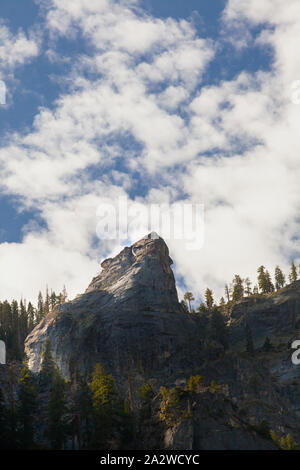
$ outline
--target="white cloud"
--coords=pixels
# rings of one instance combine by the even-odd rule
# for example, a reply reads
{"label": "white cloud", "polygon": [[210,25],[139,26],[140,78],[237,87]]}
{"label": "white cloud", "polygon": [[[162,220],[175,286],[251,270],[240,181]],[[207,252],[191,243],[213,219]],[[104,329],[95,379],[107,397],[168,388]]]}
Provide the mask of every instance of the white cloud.
{"label": "white cloud", "polygon": [[38,35],[30,33],[29,37],[21,28],[16,34],[13,34],[0,18],[0,95],[1,93],[0,104],[1,107],[5,106],[6,110],[11,105],[13,96],[12,91],[16,84],[15,75],[15,70],[28,63],[38,56],[39,52],[39,45],[40,41]]}
{"label": "white cloud", "polygon": [[[90,259],[103,256],[107,250],[117,250],[117,243],[100,243],[95,240],[96,222],[96,207],[104,198],[113,202],[117,195],[134,184],[129,175],[122,173],[114,163],[115,159],[123,159],[125,167],[140,171],[148,165],[154,172],[161,159],[161,152],[165,153],[164,165],[173,162],[172,152],[177,152],[184,135],[183,119],[167,110],[189,96],[183,84],[187,83],[186,72],[199,78],[213,52],[211,44],[197,38],[193,27],[185,21],[160,20],[137,13],[130,8],[135,2],[127,2],[123,6],[106,2],[77,2],[55,2],[47,15],[47,24],[54,38],[59,34],[74,38],[79,28],[96,49],[94,56],[81,56],[72,63],[70,92],[60,96],[53,109],[40,109],[34,120],[32,131],[28,133],[11,135],[10,144],[0,149],[0,163],[2,175],[1,189],[7,194],[19,196],[20,208],[35,208],[46,223],[46,228],[41,229],[34,224],[27,224],[23,241],[19,244],[4,244],[0,246],[6,264],[11,259],[5,282],[1,287],[0,297],[23,295],[29,297],[47,284],[57,290],[64,281],[72,295],[83,289],[98,265]],[[154,65],[157,59],[164,54],[166,66],[170,69],[164,79],[172,72],[177,86],[169,89],[163,105],[158,98],[159,93],[147,92],[151,81],[138,67],[147,62],[139,55],[149,53],[148,60],[164,74],[162,64]],[[138,158],[134,149],[124,152],[118,140],[120,136],[133,138],[145,148]],[[15,266],[30,259],[31,275],[26,277],[22,269]],[[59,50],[46,50],[52,60],[60,60]],[[82,78],[86,69],[94,72],[95,79]],[[101,176],[96,179],[89,174],[96,170]],[[63,60],[68,64],[68,57]],[[114,186],[113,181],[121,186]]]}
{"label": "white cloud", "polygon": [[172,85],[167,87],[166,90],[157,96],[156,94],[156,98],[158,102],[165,108],[172,111],[172,110],[176,111],[176,110],[181,103],[189,99],[189,94],[187,90],[182,86],[174,86]]}
{"label": "white cloud", "polygon": [[[9,268],[7,279],[1,287],[0,296],[30,295],[47,283],[56,289],[65,282],[72,295],[82,290],[97,269],[96,256],[118,250],[118,243],[94,243],[96,205],[102,200],[115,200],[118,195],[133,191],[136,184],[144,186],[148,193],[141,201],[180,200],[184,192],[185,200],[204,203],[206,208],[206,239],[204,248],[197,252],[186,252],[183,242],[169,242],[178,273],[184,275],[187,286],[199,295],[209,285],[221,296],[223,284],[237,273],[254,277],[257,266],[263,263],[271,269],[278,263],[286,269],[290,256],[298,257],[299,243],[297,238],[300,202],[298,192],[300,143],[298,135],[300,107],[291,103],[291,82],[300,78],[300,71],[294,45],[298,43],[300,15],[298,1],[291,0],[288,9],[284,1],[230,0],[223,16],[223,25],[228,37],[221,36],[221,41],[230,40],[230,25],[236,25],[231,38],[237,48],[253,47],[253,42],[248,40],[253,25],[266,25],[256,42],[257,46],[274,48],[274,61],[271,71],[252,73],[242,71],[233,79],[201,87],[202,76],[220,44],[199,37],[191,23],[181,20],[153,18],[140,10],[138,2],[120,2],[72,0],[62,2],[54,0],[46,12],[47,26],[52,36],[52,49],[46,53],[54,60],[60,60],[60,51],[55,44],[55,37],[65,36],[74,41],[79,33],[92,45],[89,55],[72,56],[69,93],[63,93],[51,109],[41,109],[35,118],[32,131],[24,135],[11,135],[10,144],[0,149],[1,187],[7,194],[21,196],[23,206],[37,208],[48,227],[41,231],[29,227],[22,244],[0,244],[1,258]],[[31,266],[29,275],[25,277],[23,268],[17,269],[24,261]]]}
{"label": "white cloud", "polygon": [[36,40],[27,38],[24,32],[21,30],[15,35],[12,34],[7,26],[3,24],[0,24],[0,64],[1,69],[7,69],[11,70],[17,66],[25,63],[34,57],[38,56],[38,45]]}

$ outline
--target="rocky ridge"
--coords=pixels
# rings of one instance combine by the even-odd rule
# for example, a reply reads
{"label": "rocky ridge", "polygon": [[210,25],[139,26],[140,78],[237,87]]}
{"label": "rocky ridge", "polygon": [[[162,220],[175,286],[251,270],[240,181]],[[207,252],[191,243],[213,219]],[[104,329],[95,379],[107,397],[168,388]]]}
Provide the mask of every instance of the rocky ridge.
{"label": "rocky ridge", "polygon": [[148,236],[129,247],[125,247],[115,258],[102,261],[102,272],[93,279],[84,294],[65,304],[58,307],[50,314],[31,332],[26,341],[25,348],[31,370],[38,373],[41,365],[41,354],[46,340],[50,339],[54,357],[63,374],[68,378],[70,361],[76,361],[81,371],[86,372],[91,370],[95,362],[101,362],[108,371],[121,380],[130,373],[142,380],[146,376],[171,376],[187,369],[187,358],[193,358],[199,348],[197,340],[198,319],[187,315],[178,299],[173,272],[170,266],[172,262],[167,245],[161,238],[152,238]]}
{"label": "rocky ridge", "polygon": [[[151,404],[151,417],[143,426],[143,439],[140,443],[141,448],[195,449],[269,449],[278,447],[270,439],[265,429],[265,424],[279,435],[291,434],[296,441],[300,443],[300,429],[297,415],[300,408],[299,380],[300,368],[292,364],[290,345],[300,329],[300,281],[268,297],[255,296],[244,299],[233,307],[227,328],[230,339],[229,351],[214,341],[213,348],[207,339],[209,331],[209,320],[186,312],[179,302],[167,244],[161,239],[148,236],[129,247],[125,247],[116,257],[102,261],[102,272],[93,279],[84,294],[58,307],[33,330],[26,340],[26,351],[32,371],[39,372],[41,365],[41,356],[46,340],[50,339],[54,358],[65,377],[69,377],[71,363],[75,361],[83,374],[89,373],[96,362],[100,362],[108,373],[113,373],[125,398],[129,387],[134,391],[145,382],[150,382],[156,394]],[[182,396],[180,404],[184,411],[180,419],[167,423],[159,419],[161,399],[158,393],[161,385],[178,388]],[[201,392],[190,396],[184,391],[190,374],[202,374],[206,385]],[[246,353],[245,325],[250,325],[255,349],[254,357]],[[210,393],[209,384],[213,379],[219,386],[219,393]],[[267,336],[271,339],[272,351],[265,351],[263,346]]]}

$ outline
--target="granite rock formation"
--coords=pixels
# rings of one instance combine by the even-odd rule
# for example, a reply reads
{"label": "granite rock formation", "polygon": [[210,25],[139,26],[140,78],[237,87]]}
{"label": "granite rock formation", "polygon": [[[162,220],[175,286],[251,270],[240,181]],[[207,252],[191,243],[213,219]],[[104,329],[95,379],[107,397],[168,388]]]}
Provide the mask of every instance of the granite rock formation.
{"label": "granite rock formation", "polygon": [[[153,238],[149,235],[130,247],[126,247],[116,256],[103,261],[101,274],[94,278],[84,293],[73,300],[57,307],[40,322],[27,338],[25,348],[31,370],[38,373],[41,366],[41,356],[46,340],[50,339],[55,361],[66,378],[70,376],[70,365],[75,361],[83,374],[88,374],[97,362],[101,363],[107,372],[114,376],[125,398],[143,384],[150,381],[155,393],[151,405],[151,413],[143,428],[138,445],[144,449],[269,449],[278,448],[266,430],[266,425],[280,436],[291,434],[300,445],[300,427],[298,423],[300,411],[300,367],[291,363],[291,342],[297,338],[300,327],[300,281],[292,284],[278,292],[265,296],[256,295],[244,299],[234,305],[228,319],[229,347],[226,351],[220,343],[210,340],[210,318],[187,313],[179,303],[167,245],[161,238]],[[182,416],[171,423],[161,422],[160,415],[161,398],[158,392],[161,385],[180,388]],[[186,390],[187,378],[192,374],[201,374],[206,384],[200,394],[189,394]],[[245,324],[250,326],[255,350],[253,355],[246,353]],[[212,393],[209,386],[213,379],[219,386],[219,393]],[[265,348],[266,337],[270,338],[271,348]]]}
{"label": "granite rock formation", "polygon": [[102,272],[92,280],[85,293],[71,301],[60,306],[42,320],[27,338],[25,346],[31,370],[38,373],[41,365],[41,355],[46,339],[50,339],[54,357],[63,374],[68,378],[70,362],[75,360],[82,372],[89,372],[95,363],[99,362],[118,379],[122,379],[130,373],[136,377],[155,376],[171,376],[188,367],[188,362],[193,360],[199,346],[197,339],[197,319],[187,315],[178,299],[168,248],[163,239],[147,236],[129,247],[125,247],[115,258],[102,261]]}
{"label": "granite rock formation", "polygon": [[[256,353],[256,357],[260,359],[273,376],[280,384],[291,403],[292,408],[300,415],[300,394],[299,390],[300,380],[300,366],[293,363],[291,359],[293,351],[291,347],[293,341],[299,339],[300,325],[300,281],[296,281],[277,292],[264,296],[252,296],[244,299],[234,306],[231,315],[230,326],[232,347],[237,351],[245,350],[245,327],[247,323],[250,328]],[[270,342],[270,347],[266,348],[265,343],[267,337]]]}

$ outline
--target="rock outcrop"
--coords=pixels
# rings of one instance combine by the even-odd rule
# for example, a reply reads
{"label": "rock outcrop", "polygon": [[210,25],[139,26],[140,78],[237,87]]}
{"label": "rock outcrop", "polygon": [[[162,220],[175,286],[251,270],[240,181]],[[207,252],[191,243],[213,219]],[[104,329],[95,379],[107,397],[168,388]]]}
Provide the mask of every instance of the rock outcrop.
{"label": "rock outcrop", "polygon": [[186,314],[178,299],[168,248],[163,239],[147,236],[130,247],[126,247],[114,258],[103,261],[101,274],[94,278],[84,294],[65,304],[58,307],[50,314],[31,332],[26,341],[25,348],[31,370],[35,372],[39,371],[41,364],[41,354],[46,340],[50,339],[55,360],[65,377],[69,377],[69,367],[71,362],[75,360],[82,372],[89,372],[95,363],[99,362],[120,381],[130,374],[136,378],[141,377],[141,381],[150,376],[165,376],[169,377],[189,368],[189,362],[192,364],[199,349],[199,341],[197,335],[197,320]]}
{"label": "rock outcrop", "polygon": [[[70,377],[70,367],[75,361],[82,374],[88,374],[97,362],[101,363],[107,373],[112,373],[125,399],[146,381],[152,384],[155,396],[149,405],[151,412],[143,426],[143,432],[138,445],[145,449],[276,449],[279,445],[270,438],[270,428],[279,436],[291,435],[300,444],[300,427],[297,420],[300,410],[300,367],[291,363],[291,342],[297,338],[300,327],[300,280],[269,296],[251,296],[234,305],[226,330],[229,335],[229,348],[212,335],[213,315],[188,314],[179,303],[167,245],[162,239],[148,236],[129,247],[124,248],[116,257],[103,260],[101,273],[94,278],[84,293],[73,300],[57,307],[41,321],[26,339],[25,348],[31,370],[38,373],[41,366],[41,356],[46,340],[50,340],[55,361],[66,378]],[[171,422],[164,422],[160,417],[162,399],[158,388],[163,385],[169,388],[179,388],[180,401],[178,405],[182,413]],[[199,373],[205,381],[203,390],[195,394],[186,389],[188,376]],[[246,353],[245,325],[250,326],[255,350],[253,355]],[[210,390],[211,380],[218,384],[218,393]],[[271,347],[265,348],[266,336],[270,339]],[[137,394],[133,399],[138,403]]]}
{"label": "rock outcrop", "polygon": [[[237,351],[245,350],[245,327],[247,323],[250,328],[256,353],[256,360],[260,360],[280,384],[282,389],[291,403],[292,407],[300,417],[300,395],[299,391],[300,379],[300,366],[293,364],[292,359],[293,350],[291,348],[293,341],[299,339],[300,325],[300,281],[296,281],[277,292],[264,296],[252,296],[244,299],[235,305],[232,312],[230,324],[231,338],[232,347]],[[264,345],[267,337],[270,341],[270,345],[267,349]]]}

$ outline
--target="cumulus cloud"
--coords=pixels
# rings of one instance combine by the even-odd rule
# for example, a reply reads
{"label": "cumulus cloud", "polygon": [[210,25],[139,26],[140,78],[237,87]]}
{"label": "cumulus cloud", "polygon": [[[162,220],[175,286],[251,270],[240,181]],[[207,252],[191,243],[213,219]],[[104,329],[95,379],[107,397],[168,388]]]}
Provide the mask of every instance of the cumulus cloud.
{"label": "cumulus cloud", "polygon": [[[198,38],[193,26],[185,21],[161,20],[148,16],[137,8],[137,2],[83,2],[78,0],[74,2],[54,2],[45,9],[45,21],[51,36],[53,50],[46,50],[52,61],[61,59],[55,40],[59,35],[74,39],[80,33],[94,48],[89,55],[74,55],[69,73],[70,91],[61,95],[52,108],[39,109],[30,132],[10,135],[9,144],[0,148],[1,186],[2,192],[19,197],[20,209],[36,209],[46,226],[42,229],[32,224],[26,225],[22,244],[1,244],[3,259],[11,259],[11,267],[1,288],[1,296],[20,295],[30,296],[44,284],[57,289],[65,282],[72,295],[83,289],[98,267],[99,257],[119,249],[119,242],[100,242],[95,238],[97,206],[104,201],[114,201],[118,195],[131,190],[134,182],[130,176],[131,171],[144,173],[147,166],[153,173],[158,165],[168,165],[167,159],[173,162],[172,151],[179,158],[178,148],[184,139],[184,122],[180,116],[168,110],[185,99],[190,99],[185,85],[187,73],[194,76],[194,86],[214,53],[211,43]],[[170,105],[163,104],[158,97],[162,90],[149,90],[157,80],[149,77],[145,69],[146,64],[151,64],[151,70],[156,69],[164,85],[169,84]],[[15,264],[30,257],[33,276],[26,277],[21,269],[15,269]],[[123,142],[132,141],[132,145],[124,153]],[[92,78],[85,78],[86,70],[92,73]],[[44,251],[49,253],[49,257],[40,253]],[[14,281],[18,271],[18,283]],[[120,172],[120,161],[124,168]],[[69,263],[73,256],[74,264]],[[64,57],[66,64],[71,63]],[[161,162],[162,152],[165,156]]]}
{"label": "cumulus cloud", "polygon": [[12,70],[17,66],[22,65],[34,57],[38,55],[38,45],[37,40],[28,38],[21,29],[16,35],[13,35],[7,26],[3,24],[0,24],[0,70],[6,70],[4,69]]}
{"label": "cumulus cloud", "polygon": [[[183,276],[187,287],[200,295],[208,285],[220,296],[224,285],[236,273],[254,278],[257,266],[263,263],[271,269],[279,262],[286,270],[290,257],[298,258],[299,242],[297,238],[300,202],[297,187],[300,176],[298,126],[300,108],[291,102],[291,82],[300,78],[294,44],[298,42],[300,17],[299,2],[292,0],[288,10],[283,1],[229,0],[222,18],[222,26],[228,37],[221,35],[218,41],[200,37],[192,23],[184,20],[154,18],[140,9],[138,1],[110,2],[103,0],[67,0],[63,2],[54,0],[44,5],[45,22],[52,41],[47,53],[52,61],[61,60],[58,37],[64,37],[71,41],[85,40],[89,48],[86,54],[74,52],[71,61],[64,56],[70,86],[50,108],[40,109],[29,133],[11,135],[8,144],[0,148],[1,188],[7,195],[19,196],[22,207],[36,209],[46,224],[42,230],[29,226],[21,244],[0,244],[0,255],[10,270],[0,292],[1,297],[23,294],[27,297],[47,283],[54,289],[66,284],[72,296],[83,289],[97,269],[99,258],[120,250],[120,241],[99,241],[95,237],[97,207],[100,202],[115,201],[118,196],[127,194],[139,202],[183,201],[205,204],[205,244],[200,251],[188,252],[183,242],[168,240],[178,275]],[[247,72],[242,70],[232,79],[203,85],[202,79],[207,68],[230,37],[230,27],[235,24],[231,42],[238,48],[268,47],[274,50],[274,61],[269,71]],[[244,42],[258,24],[263,32],[255,39]],[[30,259],[30,274],[26,277],[20,265]]]}
{"label": "cumulus cloud", "polygon": [[[233,0],[228,2],[224,15],[225,26],[230,26],[233,21],[239,21],[246,29],[254,25],[264,25],[264,29],[257,42],[273,48],[274,60],[270,72],[251,74],[241,73],[235,80],[202,89],[191,105],[195,126],[207,130],[206,142],[213,142],[222,149],[214,156],[190,163],[187,173],[183,176],[184,186],[191,199],[202,200],[206,206],[206,241],[201,253],[190,256],[188,264],[185,259],[188,254],[178,249],[177,265],[180,272],[189,280],[195,291],[206,285],[212,285],[220,296],[224,282],[237,273],[255,279],[257,265],[264,264],[271,270],[278,262],[287,272],[290,259],[299,259],[299,208],[300,200],[297,188],[300,175],[299,166],[299,141],[298,137],[299,109],[291,100],[291,85],[299,76],[299,61],[295,59],[295,49],[293,45],[299,40],[300,11],[298,2],[292,2],[288,9],[283,1],[271,2],[242,2]],[[224,153],[225,148],[234,150],[237,142],[240,152]]]}

